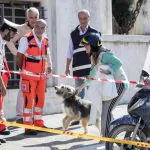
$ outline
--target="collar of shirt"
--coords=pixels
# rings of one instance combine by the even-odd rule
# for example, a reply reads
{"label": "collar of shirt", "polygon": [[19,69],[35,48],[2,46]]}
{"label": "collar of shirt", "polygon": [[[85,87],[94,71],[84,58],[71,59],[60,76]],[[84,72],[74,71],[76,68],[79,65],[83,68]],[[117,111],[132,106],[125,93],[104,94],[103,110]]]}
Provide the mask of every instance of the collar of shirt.
{"label": "collar of shirt", "polygon": [[86,33],[88,29],[88,27],[89,26],[88,24],[83,32],[80,26],[78,28],[80,32],[80,35],[82,35]]}
{"label": "collar of shirt", "polygon": [[45,36],[44,35],[43,33],[41,40],[38,39],[35,33],[34,28],[32,31],[35,39],[40,49],[41,49],[42,45],[42,42]]}

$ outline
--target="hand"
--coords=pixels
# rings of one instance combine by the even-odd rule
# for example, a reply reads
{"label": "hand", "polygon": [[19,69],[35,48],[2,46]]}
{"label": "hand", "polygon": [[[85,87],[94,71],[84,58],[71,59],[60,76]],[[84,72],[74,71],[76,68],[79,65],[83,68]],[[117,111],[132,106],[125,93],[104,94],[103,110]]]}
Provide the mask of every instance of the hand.
{"label": "hand", "polygon": [[50,67],[47,68],[47,72],[48,74],[52,73],[52,68]]}
{"label": "hand", "polygon": [[65,73],[67,76],[70,75],[70,70],[68,69],[70,68],[66,69]]}
{"label": "hand", "polygon": [[6,87],[4,86],[3,85],[0,89],[0,95],[5,96],[6,94]]}
{"label": "hand", "polygon": [[100,72],[108,75],[109,74],[111,73],[109,71],[104,69],[100,69]]}
{"label": "hand", "polygon": [[85,89],[85,85],[83,83],[82,85],[76,88],[77,92],[77,95],[81,92],[84,87]]}

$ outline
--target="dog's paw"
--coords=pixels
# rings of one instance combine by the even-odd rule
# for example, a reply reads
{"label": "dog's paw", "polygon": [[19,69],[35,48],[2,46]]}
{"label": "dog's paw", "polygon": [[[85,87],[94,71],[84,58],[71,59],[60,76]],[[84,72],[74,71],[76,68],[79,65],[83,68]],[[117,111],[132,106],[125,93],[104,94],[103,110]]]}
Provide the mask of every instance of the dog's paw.
{"label": "dog's paw", "polygon": [[62,128],[63,131],[67,131],[69,130],[63,127]]}

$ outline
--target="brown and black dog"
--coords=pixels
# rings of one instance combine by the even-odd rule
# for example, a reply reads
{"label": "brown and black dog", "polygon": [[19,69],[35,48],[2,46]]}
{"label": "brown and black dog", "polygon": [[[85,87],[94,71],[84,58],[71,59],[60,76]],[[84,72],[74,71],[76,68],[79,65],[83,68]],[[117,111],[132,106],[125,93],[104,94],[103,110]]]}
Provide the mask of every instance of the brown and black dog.
{"label": "brown and black dog", "polygon": [[[61,85],[59,86],[55,86],[56,94],[61,97],[63,98],[64,110],[66,115],[64,119],[63,120],[63,127],[66,131],[67,130],[69,125],[70,125],[71,121],[78,120],[80,120],[84,129],[84,133],[86,133],[88,132],[87,128],[89,119],[90,118],[91,102],[87,100],[82,99],[78,96],[78,92],[75,88],[68,85]],[[96,126],[99,130],[99,120],[97,120],[96,125]]]}

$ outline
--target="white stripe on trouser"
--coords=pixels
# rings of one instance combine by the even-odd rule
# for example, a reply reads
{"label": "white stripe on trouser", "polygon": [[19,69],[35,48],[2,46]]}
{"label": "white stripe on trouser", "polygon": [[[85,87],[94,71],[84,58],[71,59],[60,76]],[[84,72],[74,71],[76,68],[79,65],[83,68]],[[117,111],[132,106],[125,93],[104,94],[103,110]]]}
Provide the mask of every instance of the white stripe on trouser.
{"label": "white stripe on trouser", "polygon": [[25,108],[24,111],[24,113],[31,114],[32,114],[32,109]]}
{"label": "white stripe on trouser", "polygon": [[42,120],[42,115],[34,115],[34,120]]}
{"label": "white stripe on trouser", "polygon": [[91,64],[87,64],[89,65],[84,65],[76,67],[75,67],[71,70],[75,71],[85,69],[91,68]]}
{"label": "white stripe on trouser", "polygon": [[34,108],[34,112],[42,112],[44,110],[42,108],[36,107]]}
{"label": "white stripe on trouser", "polygon": [[0,120],[2,121],[6,121],[6,119],[5,119],[3,110],[0,110]]}
{"label": "white stripe on trouser", "polygon": [[85,51],[85,48],[83,47],[76,49],[73,51],[73,54],[80,52]]}
{"label": "white stripe on trouser", "polygon": [[32,117],[24,117],[24,121],[27,122],[32,122],[33,121]]}
{"label": "white stripe on trouser", "polygon": [[0,116],[3,116],[4,114],[3,110],[0,110]]}

